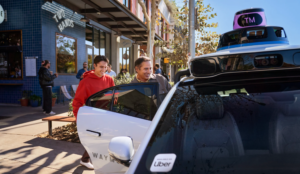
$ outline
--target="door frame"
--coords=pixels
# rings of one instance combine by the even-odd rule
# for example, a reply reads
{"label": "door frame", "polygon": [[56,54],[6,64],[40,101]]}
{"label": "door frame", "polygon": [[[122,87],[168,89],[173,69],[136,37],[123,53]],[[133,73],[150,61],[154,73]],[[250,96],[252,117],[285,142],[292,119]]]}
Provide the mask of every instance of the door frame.
{"label": "door frame", "polygon": [[[113,112],[115,111],[112,111],[113,106],[114,104],[113,105],[114,100],[113,100],[115,95],[115,91],[117,87],[136,86],[149,85],[153,85],[152,94],[151,100],[152,99],[154,99],[153,90],[154,92],[154,85],[156,85],[156,89],[155,89],[157,93],[156,95],[157,99],[157,110],[162,102],[162,101],[159,100],[159,83],[157,82],[145,82],[141,83],[135,83],[123,84],[115,86],[105,89],[96,93],[92,95],[87,99],[85,104],[86,106],[90,106],[90,98],[92,98],[97,95],[98,95],[99,92],[101,92],[102,93],[112,89],[113,92],[112,99],[110,102],[110,110],[108,111]],[[125,113],[124,115],[126,115]]]}

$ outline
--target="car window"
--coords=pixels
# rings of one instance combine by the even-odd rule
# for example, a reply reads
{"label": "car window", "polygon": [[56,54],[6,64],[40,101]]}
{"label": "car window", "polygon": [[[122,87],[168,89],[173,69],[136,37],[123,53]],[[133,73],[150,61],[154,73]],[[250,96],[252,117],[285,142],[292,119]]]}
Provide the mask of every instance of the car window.
{"label": "car window", "polygon": [[155,85],[149,84],[139,85],[141,84],[134,86],[120,86],[115,88],[114,99],[112,110],[112,111],[120,113],[127,115],[136,117],[149,120],[153,120],[152,119],[157,110],[159,102],[157,100],[157,86]]}
{"label": "car window", "polygon": [[285,32],[283,28],[275,28],[274,26],[274,31],[276,36],[279,37],[286,38],[286,36]]}
{"label": "car window", "polygon": [[252,39],[257,39],[266,38],[266,36],[265,32],[266,32],[264,28],[260,29],[259,28],[257,29],[248,29],[247,32],[247,37],[249,40]]}
{"label": "car window", "polygon": [[216,83],[213,85],[204,84],[183,86],[178,87],[160,120],[150,140],[135,172],[136,173],[151,173],[151,167],[155,167],[167,164],[158,162],[154,160],[157,155],[174,154],[176,157],[175,163],[170,171],[161,171],[165,173],[198,173],[202,174],[211,173],[253,173],[262,174],[283,173],[300,172],[300,167],[298,162],[300,159],[300,138],[299,134],[300,130],[300,80],[292,82],[290,78],[288,82],[269,80],[251,82],[247,81],[224,83]]}
{"label": "car window", "polygon": [[111,88],[97,93],[93,95],[87,100],[86,105],[89,106],[96,108],[107,110],[110,110],[111,106],[111,102],[113,95],[113,88]]}

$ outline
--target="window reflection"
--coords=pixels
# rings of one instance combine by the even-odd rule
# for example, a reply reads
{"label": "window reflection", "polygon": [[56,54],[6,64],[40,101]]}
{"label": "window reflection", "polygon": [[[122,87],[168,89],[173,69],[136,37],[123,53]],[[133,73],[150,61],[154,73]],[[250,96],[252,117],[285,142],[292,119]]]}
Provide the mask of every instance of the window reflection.
{"label": "window reflection", "polygon": [[106,40],[105,49],[106,47],[105,51],[105,55],[110,61],[111,63],[111,57],[110,52],[111,42],[110,41],[111,37],[109,36],[112,36],[108,33],[106,33],[106,39],[105,37]]}
{"label": "window reflection", "polygon": [[87,59],[87,60],[89,63],[89,69],[93,69],[93,61],[96,56],[101,55],[106,56],[111,62],[110,48],[111,50],[111,43],[110,38],[111,40],[111,36],[110,34],[88,25],[86,27],[86,39],[85,44],[86,42],[86,47],[87,55],[86,53]]}
{"label": "window reflection", "polygon": [[150,86],[140,86],[135,88],[137,89],[132,89],[132,87],[128,87],[124,86],[125,87],[120,87],[116,88],[114,96],[114,102],[113,106],[112,111],[123,114],[131,116],[149,120],[152,120],[157,109],[156,98],[154,98],[153,93]]}
{"label": "window reflection", "polygon": [[105,45],[106,38],[106,34],[103,32],[101,32],[100,35],[100,55],[105,55],[105,51],[106,43]]}
{"label": "window reflection", "polygon": [[21,39],[22,34],[21,31],[6,31],[4,32],[0,32],[0,78],[10,78],[8,79],[22,78],[22,73],[23,69],[22,64],[22,37]]}
{"label": "window reflection", "polygon": [[[119,59],[120,73],[122,69],[128,70],[126,71],[129,73],[133,73],[132,71],[134,66],[132,62],[133,62],[133,57],[131,53],[132,50],[131,45],[127,45],[124,47],[120,47],[119,50]],[[120,41],[122,42],[125,40]]]}
{"label": "window reflection", "polygon": [[99,93],[94,95],[89,99],[90,101],[90,106],[93,107],[106,110],[110,110],[111,105],[111,101],[113,93],[113,90],[112,89],[108,89],[107,91]]}
{"label": "window reflection", "polygon": [[62,73],[71,74],[76,73],[77,54],[76,51],[77,43],[76,39],[71,37],[56,33],[56,49],[57,67],[57,71],[58,73]]}

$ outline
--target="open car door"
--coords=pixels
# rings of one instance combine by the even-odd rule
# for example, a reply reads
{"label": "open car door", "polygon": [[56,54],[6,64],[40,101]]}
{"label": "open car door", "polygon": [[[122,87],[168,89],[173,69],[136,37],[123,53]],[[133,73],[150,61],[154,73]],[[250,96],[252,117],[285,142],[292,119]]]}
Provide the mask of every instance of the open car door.
{"label": "open car door", "polygon": [[87,101],[85,106],[80,108],[77,117],[77,128],[81,143],[85,148],[89,154],[95,169],[95,173],[121,173],[126,171],[127,167],[117,163],[108,155],[108,146],[111,139],[117,136],[129,136],[133,139],[135,150],[138,148],[159,106],[160,101],[157,101],[158,91],[158,83],[137,83],[135,84],[119,85],[99,92],[91,96]]}

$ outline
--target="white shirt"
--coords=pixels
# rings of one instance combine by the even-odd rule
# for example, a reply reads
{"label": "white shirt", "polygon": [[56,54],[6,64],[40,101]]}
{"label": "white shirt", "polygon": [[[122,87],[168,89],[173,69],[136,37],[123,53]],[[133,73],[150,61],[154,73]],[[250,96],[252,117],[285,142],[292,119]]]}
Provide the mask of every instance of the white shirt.
{"label": "white shirt", "polygon": [[106,74],[112,77],[115,77],[116,75],[116,74],[112,69],[111,72],[108,72],[107,70]]}

